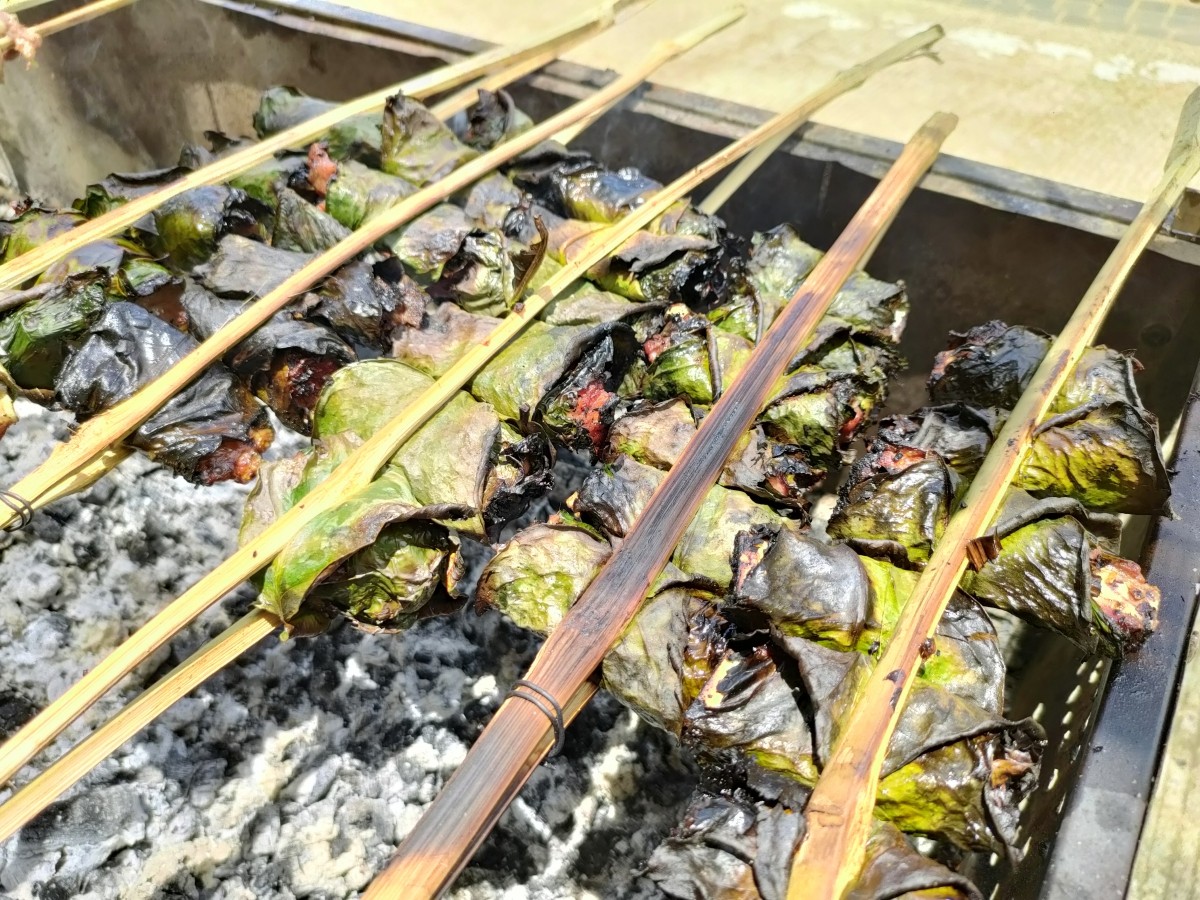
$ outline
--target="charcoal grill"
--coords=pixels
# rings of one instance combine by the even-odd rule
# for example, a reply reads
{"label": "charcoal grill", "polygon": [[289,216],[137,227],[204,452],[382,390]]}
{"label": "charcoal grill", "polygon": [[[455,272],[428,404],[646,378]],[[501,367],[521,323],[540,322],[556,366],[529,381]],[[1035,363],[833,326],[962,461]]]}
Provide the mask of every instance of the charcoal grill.
{"label": "charcoal grill", "polygon": [[[1200,245],[1181,223],[1158,238],[1136,269],[1100,338],[1113,347],[1137,346],[1147,368],[1140,381],[1146,405],[1159,416],[1165,435],[1179,423],[1173,482],[1175,519],[1148,520],[1129,530],[1128,556],[1142,559],[1164,594],[1159,631],[1140,653],[1117,665],[1095,662],[1050,633],[1020,627],[1011,645],[1009,715],[1037,717],[1050,736],[1040,789],[1024,809],[1023,834],[1030,851],[1015,868],[993,857],[966,862],[986,895],[1015,898],[1123,897],[1168,722],[1198,592],[1193,562],[1200,553],[1200,414],[1193,375],[1200,359]],[[350,98],[431,68],[449,56],[477,52],[485,45],[468,38],[308,0],[280,0],[258,7],[230,0],[161,0],[118,12],[53,38],[33,70],[0,89],[0,138],[19,183],[48,198],[68,199],[78,185],[120,171],[168,163],[181,143],[210,128],[237,130],[249,119],[261,87],[284,82],[329,99]],[[995,317],[1053,332],[1063,324],[1137,208],[1136,203],[943,155],[873,257],[873,274],[907,281],[914,308],[901,348],[914,365],[892,388],[890,407],[902,411],[920,404],[926,364],[943,345],[948,329],[963,329]],[[899,150],[890,142],[814,123],[782,148],[725,208],[725,219],[740,234],[792,220],[809,243],[828,247]],[[651,86],[582,135],[579,146],[667,181],[766,118],[761,111],[672,89]],[[519,104],[540,120],[604,83],[611,74],[559,61],[513,90]],[[147,51],[137,66],[106,64],[131,45]]]}

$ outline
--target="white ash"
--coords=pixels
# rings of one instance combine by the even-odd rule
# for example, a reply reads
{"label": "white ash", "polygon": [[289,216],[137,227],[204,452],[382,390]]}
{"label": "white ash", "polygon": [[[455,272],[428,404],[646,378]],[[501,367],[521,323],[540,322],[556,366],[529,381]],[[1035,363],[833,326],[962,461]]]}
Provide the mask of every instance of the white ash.
{"label": "white ash", "polygon": [[[533,656],[537,641],[495,616],[468,612],[425,621],[403,636],[366,636],[344,627],[321,637],[283,643],[271,637],[154,723],[15,837],[0,847],[0,896],[20,900],[71,898],[340,898],[358,895],[412,826]],[[232,550],[246,490],[232,485],[194,488],[138,455],[84,494],[63,500],[37,515],[29,528],[0,542],[0,737],[6,736]],[[660,839],[676,823],[695,780],[667,737],[643,725],[605,694],[571,727],[563,755],[540,768],[450,895],[461,899],[659,896],[637,872]],[[248,608],[254,592],[245,585],[143,666],[16,779],[24,782]],[[23,405],[24,417],[0,443],[0,486],[9,486],[67,435],[67,419]]]}

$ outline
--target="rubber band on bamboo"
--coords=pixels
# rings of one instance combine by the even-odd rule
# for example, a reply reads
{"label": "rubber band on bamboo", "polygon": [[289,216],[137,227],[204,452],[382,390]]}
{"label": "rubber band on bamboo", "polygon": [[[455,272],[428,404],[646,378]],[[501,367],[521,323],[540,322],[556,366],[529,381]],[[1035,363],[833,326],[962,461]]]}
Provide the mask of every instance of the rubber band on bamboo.
{"label": "rubber band on bamboo", "polygon": [[[552,724],[555,735],[555,742],[548,756],[552,757],[559,754],[565,741],[565,727],[562,707],[550,692],[538,685],[525,679],[515,681],[506,698],[518,698],[528,701],[545,714]],[[521,687],[533,692],[533,694],[521,693]]]}
{"label": "rubber band on bamboo", "polygon": [[0,490],[0,502],[9,507],[18,517],[16,521],[8,523],[3,530],[9,532],[21,530],[30,524],[33,518],[34,510],[30,503],[12,491]]}

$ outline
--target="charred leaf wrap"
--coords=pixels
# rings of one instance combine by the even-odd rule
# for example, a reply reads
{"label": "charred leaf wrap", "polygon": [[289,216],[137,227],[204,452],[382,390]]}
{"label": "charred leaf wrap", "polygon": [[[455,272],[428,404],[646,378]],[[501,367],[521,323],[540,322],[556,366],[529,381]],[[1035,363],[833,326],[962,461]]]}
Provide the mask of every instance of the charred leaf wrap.
{"label": "charred leaf wrap", "polygon": [[[329,327],[294,317],[287,310],[279,312],[226,356],[225,362],[289,427],[302,433],[310,432],[312,410],[325,383],[335,370],[355,360],[355,351]],[[191,282],[185,289],[180,301],[187,316],[189,333],[204,341],[245,308],[242,301],[219,298]]]}
{"label": "charred leaf wrap", "polygon": [[[672,561],[680,570],[723,586],[731,581],[730,563],[737,533],[759,525],[780,525],[784,519],[769,507],[756,503],[741,492],[715,486],[710,491],[673,552]],[[665,473],[621,456],[615,462],[598,467],[586,479],[574,504],[574,511],[586,521],[594,523],[606,533],[615,537],[624,537],[648,502],[652,494],[666,477]]]}
{"label": "charred leaf wrap", "polygon": [[1137,648],[1156,628],[1160,591],[1144,581],[1139,565],[1116,555],[1121,524],[1115,517],[1088,513],[1078,502],[1060,498],[1035,499],[1021,492],[1011,493],[995,529],[1001,552],[975,572],[969,571],[963,580],[964,588],[984,602],[1064,634],[1087,651],[1119,657]]}
{"label": "charred leaf wrap", "polygon": [[[755,767],[810,786],[872,663],[866,653],[831,650],[804,638],[787,635],[787,600],[777,596],[758,606],[744,599],[740,605],[764,616],[757,622],[740,609],[720,606],[721,596],[712,580],[690,578],[674,566],[662,576],[603,665],[605,687],[649,721],[675,734],[697,755],[721,768]],[[1033,723],[1009,723],[998,717],[1004,668],[993,629],[973,601],[960,597],[941,624],[918,687],[893,742],[880,795],[881,813],[909,831],[940,837],[968,849],[1012,849],[1018,804],[1034,783],[1042,736]],[[543,631],[551,630],[609,555],[608,541],[589,528],[570,523],[529,528],[500,549],[483,573],[479,596],[522,624]],[[907,572],[864,574],[864,564],[842,548],[819,547],[807,537],[791,535],[803,548],[791,554],[791,596],[797,605],[807,603],[806,593],[832,594],[838,577],[859,596],[849,604],[859,610],[861,641],[873,627],[873,653],[890,632],[912,583]],[[795,665],[803,678],[817,729],[814,736],[790,679]],[[827,572],[812,575],[802,567],[824,552]],[[763,642],[764,625],[773,637]]]}
{"label": "charred leaf wrap", "polygon": [[19,388],[50,390],[56,386],[64,360],[70,354],[72,346],[82,340],[90,327],[100,318],[112,298],[109,292],[109,279],[104,273],[92,272],[66,278],[54,285],[46,294],[23,305],[0,322],[0,361]]}
{"label": "charred leaf wrap", "polygon": [[480,152],[490,150],[498,144],[530,129],[533,125],[532,119],[518,108],[509,93],[502,90],[496,91],[480,90],[477,102],[469,109],[455,116],[449,124],[458,138],[468,146]]}
{"label": "charred leaf wrap", "polygon": [[154,211],[146,240],[149,247],[156,252],[170,257],[171,262],[180,269],[189,269],[207,260],[216,251],[219,240],[229,234],[264,239],[270,236],[263,222],[267,211],[243,191],[222,185],[209,185],[191,189],[166,201]]}
{"label": "charred leaf wrap", "polygon": [[398,176],[415,185],[423,185],[436,181],[478,155],[475,150],[459,141],[452,131],[416,100],[397,94],[388,99],[382,119],[381,168],[385,173]]}
{"label": "charred leaf wrap", "polygon": [[[523,511],[530,500],[548,486],[549,449],[539,437],[523,439],[502,423],[489,407],[460,392],[406,443],[375,480],[306,526],[276,558],[264,581],[259,604],[301,632],[322,627],[337,612],[368,630],[397,630],[408,626],[441,586],[452,590],[457,579],[456,532],[479,535]],[[247,508],[242,540],[248,539],[322,480],[345,454],[400,412],[410,399],[429,387],[431,379],[392,360],[371,360],[342,368],[330,379],[314,413],[315,448],[269,468]]]}
{"label": "charred leaf wrap", "polygon": [[[336,103],[309,97],[291,86],[272,87],[264,92],[253,120],[255,132],[260,138],[265,137],[311,119],[336,107]],[[346,120],[333,127],[323,139],[334,159],[356,158],[376,167],[380,164],[381,135],[379,115],[363,114]]]}
{"label": "charred leaf wrap", "polygon": [[[801,287],[822,256],[822,252],[803,242],[793,226],[784,224],[764,233],[756,233],[751,240],[751,250],[745,265],[744,282],[739,284],[728,301],[712,310],[709,315],[718,326],[753,340],[758,336],[760,309],[762,327],[769,326]],[[829,310],[819,324],[805,352],[810,353],[836,337],[849,337],[892,345],[899,340],[907,320],[908,302],[903,284],[879,281],[860,272],[852,275],[833,300]]]}
{"label": "charred leaf wrap", "polygon": [[[260,454],[273,439],[264,411],[224,366],[213,366],[145,422],[126,442],[193,482],[208,484],[230,478],[247,483],[258,471]],[[60,402],[83,419],[97,414],[132,395],[139,387],[153,380],[197,346],[196,341],[134,304],[120,302],[111,304],[63,366],[56,385]]]}
{"label": "charred leaf wrap", "polygon": [[450,204],[441,204],[403,228],[388,241],[398,257],[435,299],[453,301],[468,312],[486,315],[505,314],[520,298],[540,254],[510,236],[501,228],[481,228],[464,210]]}
{"label": "charred leaf wrap", "polygon": [[[1063,634],[1088,651],[1120,656],[1139,646],[1156,625],[1159,592],[1143,580],[1139,566],[1115,555],[1120,528],[1115,516],[1089,512],[1079,501],[1066,497],[1035,498],[1021,490],[1012,490],[992,536],[998,541],[995,557],[963,579],[963,587],[987,605],[1003,609]],[[862,552],[916,567],[923,566],[961,499],[990,442],[994,425],[990,417],[961,406],[935,408],[887,421],[871,451],[854,466],[827,528],[831,536],[848,542]]]}
{"label": "charred leaf wrap", "polygon": [[[793,852],[806,830],[802,813],[783,804],[746,796],[723,796],[700,791],[693,796],[678,828],[655,850],[647,866],[647,875],[665,895],[683,900],[785,900]],[[883,822],[876,822],[868,839],[862,872],[847,894],[848,900],[916,900],[922,898],[945,900],[983,900],[983,895],[964,877],[921,855],[895,827]]]}
{"label": "charred leaf wrap", "polygon": [[378,274],[376,268],[361,259],[347,264],[325,279],[315,292],[306,295],[303,305],[307,316],[326,322],[340,335],[351,342],[379,351],[390,350],[394,331],[402,327],[411,328],[419,325],[424,315],[428,299],[424,291],[402,273],[395,279]]}
{"label": "charred leaf wrap", "polygon": [[620,322],[589,326],[552,326],[535,321],[491,360],[472,381],[471,393],[492,405],[501,416],[526,431],[543,427],[568,446],[586,450],[601,446],[619,399],[614,392],[637,351],[632,329]]}
{"label": "charred leaf wrap", "polygon": [[84,215],[74,210],[58,210],[38,206],[30,200],[16,206],[17,215],[7,221],[0,221],[0,264],[6,263],[64,233],[84,221]]}
{"label": "charred leaf wrap", "polygon": [[313,258],[310,254],[276,248],[241,236],[229,235],[221,240],[215,253],[203,264],[196,267],[193,273],[204,286],[219,296],[246,297],[260,297],[275,289],[300,268]]}
{"label": "charred leaf wrap", "polygon": [[[1075,498],[1094,511],[1156,514],[1164,509],[1170,492],[1155,419],[1142,405],[1133,379],[1138,365],[1131,356],[1097,346],[1085,354],[1051,409],[1051,417],[1042,423],[1014,486],[1040,496],[1065,496]],[[1051,339],[1032,330],[993,322],[954,336],[950,348],[939,355],[929,382],[930,394],[936,403],[960,402],[979,407],[1012,408],[1048,348]]]}

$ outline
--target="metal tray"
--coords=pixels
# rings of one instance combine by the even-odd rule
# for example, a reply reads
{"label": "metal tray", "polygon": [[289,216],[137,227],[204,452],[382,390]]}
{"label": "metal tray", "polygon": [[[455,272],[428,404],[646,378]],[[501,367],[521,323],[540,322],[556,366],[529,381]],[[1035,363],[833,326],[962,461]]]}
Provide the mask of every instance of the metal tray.
{"label": "metal tray", "polygon": [[[1030,851],[1015,869],[992,857],[967,863],[986,894],[1008,898],[1123,897],[1174,697],[1197,594],[1194,560],[1200,556],[1200,420],[1192,378],[1200,355],[1200,245],[1163,233],[1140,262],[1100,338],[1114,347],[1136,347],[1147,367],[1140,380],[1144,398],[1167,432],[1184,415],[1174,473],[1176,519],[1140,523],[1152,579],[1164,590],[1160,631],[1139,654],[1116,667],[1085,659],[1063,639],[1026,629],[1017,638],[1008,702],[1013,716],[1034,715],[1046,726],[1051,742],[1044,764],[1042,789],[1027,803],[1023,824]],[[287,82],[317,96],[343,100],[405,78],[484,45],[471,39],[309,0],[278,0],[257,7],[232,0],[161,0],[128,8],[48,40],[35,69],[0,88],[0,141],[19,180],[40,196],[64,200],[106,173],[173,163],[180,144],[207,129],[244,130],[262,87]],[[870,269],[881,278],[906,280],[914,306],[902,349],[913,366],[893,389],[892,409],[907,410],[922,402],[924,374],[948,332],[997,318],[1054,331],[1067,317],[1138,207],[1135,203],[944,155],[877,250]],[[725,208],[730,227],[743,233],[791,220],[815,246],[831,244],[900,147],[890,142],[813,124],[775,155]],[[582,135],[579,144],[610,161],[637,166],[666,181],[767,117],[765,112],[672,89],[649,86]],[[521,106],[539,119],[584,95],[612,74],[558,62],[512,90]]]}

